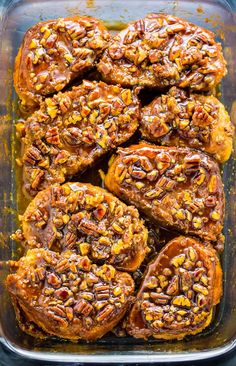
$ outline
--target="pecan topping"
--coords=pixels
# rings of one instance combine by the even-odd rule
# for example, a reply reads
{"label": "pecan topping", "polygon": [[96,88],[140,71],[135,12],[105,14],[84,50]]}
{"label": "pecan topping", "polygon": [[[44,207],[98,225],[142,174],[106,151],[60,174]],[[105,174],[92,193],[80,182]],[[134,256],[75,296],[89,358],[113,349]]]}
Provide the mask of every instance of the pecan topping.
{"label": "pecan topping", "polygon": [[[63,183],[68,177],[81,172],[106,153],[129,139],[134,133],[138,126],[140,108],[136,93],[118,86],[108,85],[102,82],[95,82],[83,81],[82,84],[65,93],[59,93],[41,103],[40,109],[27,119],[25,123],[25,133],[22,137],[24,144],[23,158],[24,182],[25,192],[30,196],[34,196],[39,191],[54,183]],[[39,181],[34,182],[33,169],[43,169]]]}
{"label": "pecan topping", "polygon": [[[23,240],[26,247],[37,247],[52,248],[57,247],[62,251],[70,249],[82,255],[88,255],[89,259],[84,258],[78,261],[79,268],[89,272],[93,261],[113,264],[117,268],[129,271],[135,271],[140,265],[149,249],[147,245],[147,230],[144,225],[143,221],[139,217],[138,211],[133,207],[127,206],[102,188],[93,186],[89,184],[75,183],[69,183],[61,186],[53,186],[41,192],[37,196],[28,207],[25,213],[22,217],[23,231],[26,236]],[[58,271],[62,273],[69,268],[70,264],[64,257],[63,261],[58,262]],[[37,236],[37,242],[31,240]],[[56,278],[52,278],[51,281],[56,281]],[[74,271],[76,274],[76,267]]]}
{"label": "pecan topping", "polygon": [[[130,303],[134,289],[134,284],[132,278],[126,273],[116,271],[115,268],[106,265],[100,266],[93,264],[89,269],[81,264],[89,260],[87,257],[82,257],[72,252],[67,251],[61,254],[43,249],[33,249],[28,251],[26,257],[22,257],[16,266],[16,274],[9,275],[7,279],[7,285],[10,292],[14,298],[19,304],[24,303],[24,307],[21,310],[27,318],[29,313],[32,322],[40,327],[48,335],[55,335],[64,338],[75,340],[79,339],[90,340],[95,340],[101,337],[115,326],[124,315]],[[112,277],[108,272],[112,272]]]}
{"label": "pecan topping", "polygon": [[[211,89],[218,84],[226,73],[226,62],[223,56],[221,44],[216,42],[214,38],[214,34],[208,30],[201,28],[182,19],[171,15],[161,14],[149,14],[144,18],[128,24],[128,27],[113,37],[103,55],[98,65],[99,70],[105,79],[113,83],[132,86],[137,85],[155,88],[165,88],[169,86],[179,86],[183,88],[187,87],[198,91]],[[196,117],[196,121],[203,118],[208,121],[207,111],[198,110]]]}
{"label": "pecan topping", "polygon": [[[44,96],[61,90],[76,77],[91,69],[100,57],[103,51],[107,46],[110,36],[102,22],[92,18],[74,16],[74,17],[58,19],[36,24],[29,29],[26,33],[21,47],[16,58],[14,83],[17,93],[25,106],[25,104],[35,108],[42,100]],[[59,105],[63,113],[68,109],[70,103],[66,99]]]}
{"label": "pecan topping", "polygon": [[[178,237],[167,244],[161,251],[157,257],[148,267],[147,272],[137,296],[137,299],[132,309],[128,319],[127,328],[130,334],[140,338],[146,338],[151,336],[162,339],[182,339],[187,335],[199,333],[208,325],[212,317],[212,309],[220,300],[222,289],[222,273],[219,260],[213,248],[209,246],[207,247],[200,242],[194,239],[185,237]],[[164,276],[168,286],[158,286]],[[192,259],[192,267],[187,270],[185,264]],[[143,319],[142,322],[138,319]]]}
{"label": "pecan topping", "polygon": [[[167,146],[184,146],[202,150],[213,156],[218,162],[222,163],[229,159],[232,149],[232,141],[234,132],[234,128],[230,120],[230,118],[222,103],[213,96],[207,96],[196,94],[189,94],[188,92],[175,87],[172,87],[167,94],[161,96],[156,98],[148,105],[142,109],[141,118],[141,129],[142,137],[155,143]],[[205,174],[200,174],[198,178],[198,184],[201,185],[205,178]]]}
{"label": "pecan topping", "polygon": [[[108,189],[122,199],[133,204],[153,220],[165,227],[173,228],[185,233],[189,233],[216,243],[220,236],[223,225],[224,207],[224,197],[223,186],[218,165],[213,159],[201,152],[187,148],[162,147],[141,142],[127,148],[119,148],[116,157],[112,159],[105,180],[105,184]],[[187,254],[189,260],[184,266],[190,267],[194,261],[195,253],[185,253],[172,259],[175,267],[181,266]]]}

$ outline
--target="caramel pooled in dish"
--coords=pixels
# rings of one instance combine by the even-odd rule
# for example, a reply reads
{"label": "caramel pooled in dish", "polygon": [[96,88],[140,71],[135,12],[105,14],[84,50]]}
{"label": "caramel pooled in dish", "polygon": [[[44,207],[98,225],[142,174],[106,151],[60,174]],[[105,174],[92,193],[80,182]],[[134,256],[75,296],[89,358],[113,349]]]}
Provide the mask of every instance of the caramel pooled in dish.
{"label": "caramel pooled in dish", "polygon": [[28,251],[26,256],[21,258],[17,264],[18,268],[15,274],[8,275],[6,283],[13,300],[24,314],[28,322],[32,322],[42,329],[46,334],[72,340],[82,339],[88,341],[92,341],[100,338],[114,327],[125,314],[131,301],[134,288],[133,280],[129,274],[117,271],[113,266],[105,264],[101,266],[93,265],[86,256],[79,256],[69,251],[60,254],[44,249],[33,249]]}
{"label": "caramel pooled in dish", "polygon": [[110,37],[108,32],[102,22],[89,17],[80,17],[77,16],[69,18],[61,18],[39,23],[30,28],[26,33],[15,61],[14,84],[17,93],[23,105],[34,107],[41,102],[44,96],[60,91],[76,77],[81,76],[87,71],[94,67],[103,50],[107,47]]}
{"label": "caramel pooled in dish", "polygon": [[111,163],[105,179],[105,184],[108,189],[120,198],[134,205],[141,210],[152,219],[163,226],[178,230],[184,233],[188,234],[196,235],[206,240],[217,241],[221,234],[223,225],[224,211],[224,197],[223,186],[218,165],[214,160],[204,153],[188,148],[164,147],[143,143],[124,148],[118,148],[118,154]]}
{"label": "caramel pooled in dish", "polygon": [[199,333],[209,325],[212,319],[214,306],[219,303],[222,293],[222,272],[219,260],[214,249],[209,246],[207,247],[200,242],[194,239],[182,236],[170,241],[161,251],[154,261],[148,267],[134,305],[129,315],[127,326],[128,332],[134,337],[147,339],[151,337],[168,340],[173,339],[182,339],[188,335],[193,335]]}
{"label": "caramel pooled in dish", "polygon": [[[141,264],[149,250],[147,243],[148,232],[136,208],[128,206],[102,188],[83,183],[67,183],[61,186],[55,185],[38,193],[21,217],[22,224],[23,244],[26,248],[42,247],[58,251],[73,250],[82,255],[87,255],[94,262],[113,264],[117,269],[128,271],[135,271]],[[15,236],[19,238],[19,230]]]}
{"label": "caramel pooled in dish", "polygon": [[163,88],[171,86],[178,86],[182,88],[189,88],[193,90],[208,90],[219,84],[222,78],[226,73],[226,62],[223,57],[221,44],[215,42],[215,35],[210,31],[199,27],[184,20],[171,15],[159,14],[149,14],[143,19],[130,23],[128,27],[113,37],[98,64],[98,69],[102,74],[105,80],[127,86],[132,86],[137,85],[154,88]]}
{"label": "caramel pooled in dish", "polygon": [[23,127],[23,178],[24,184],[23,188],[26,195],[33,196],[39,191],[54,183],[62,183],[71,176],[86,169],[100,157],[129,139],[137,129],[140,116],[140,108],[136,93],[118,86],[108,85],[102,82],[83,81],[81,85],[65,93],[59,93],[51,98],[47,98],[41,105],[39,110],[27,119]]}
{"label": "caramel pooled in dish", "polygon": [[210,154],[220,163],[222,163],[228,160],[232,151],[234,128],[229,116],[222,103],[215,97],[196,94],[190,94],[180,88],[172,87],[167,94],[161,96],[156,98],[148,105],[142,109],[141,122],[141,129],[142,137],[150,141],[167,146],[185,146],[202,150]]}

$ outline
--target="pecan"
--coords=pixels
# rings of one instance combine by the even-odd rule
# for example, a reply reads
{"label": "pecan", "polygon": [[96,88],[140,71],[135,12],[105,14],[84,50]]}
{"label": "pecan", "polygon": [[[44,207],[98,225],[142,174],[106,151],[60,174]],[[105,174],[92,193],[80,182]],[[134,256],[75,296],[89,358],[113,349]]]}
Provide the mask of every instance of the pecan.
{"label": "pecan", "polygon": [[171,281],[166,290],[167,295],[174,295],[178,294],[179,290],[179,275],[178,277],[177,275],[173,277]]}
{"label": "pecan", "polygon": [[53,312],[49,310],[47,313],[48,316],[53,318],[53,320],[59,323],[61,327],[67,328],[66,327],[68,326],[68,322],[63,318],[65,317],[61,318],[63,317],[57,315]]}
{"label": "pecan", "polygon": [[93,215],[100,221],[103,219],[106,214],[107,209],[106,208],[103,204],[99,204],[97,208],[95,208],[97,209],[93,211]]}
{"label": "pecan", "polygon": [[57,298],[62,300],[64,301],[68,299],[69,295],[69,289],[66,287],[62,287],[60,288],[54,292],[54,294]]}
{"label": "pecan", "polygon": [[206,296],[207,294],[208,296],[208,291],[206,287],[199,284],[194,284],[193,286],[193,290],[202,294]]}
{"label": "pecan", "polygon": [[150,296],[154,301],[155,303],[160,304],[167,304],[171,298],[171,296],[160,293],[151,292],[150,295]]}
{"label": "pecan", "polygon": [[208,185],[209,192],[212,194],[216,193],[218,188],[218,179],[216,175],[212,175],[210,178]]}
{"label": "pecan", "polygon": [[67,162],[70,156],[70,153],[65,150],[61,150],[63,151],[59,152],[54,161],[54,162],[56,165],[59,164],[63,164]]}
{"label": "pecan", "polygon": [[146,177],[146,173],[142,170],[136,169],[132,169],[131,173],[130,173],[133,178],[138,179],[144,179]]}
{"label": "pecan", "polygon": [[53,273],[49,273],[47,276],[47,280],[48,284],[56,288],[59,288],[61,285],[61,280],[57,275]]}
{"label": "pecan", "polygon": [[133,43],[135,39],[136,39],[138,34],[136,34],[138,33],[134,31],[130,31],[126,33],[123,43],[124,41],[124,44],[129,44]]}
{"label": "pecan", "polygon": [[51,127],[53,128],[49,128],[48,131],[47,131],[45,136],[46,140],[49,144],[58,145],[60,142],[59,132],[57,127]]}
{"label": "pecan", "polygon": [[52,306],[48,309],[50,309],[50,311],[52,311],[55,315],[60,317],[65,318],[66,316],[64,309],[59,307],[60,306]]}
{"label": "pecan", "polygon": [[195,263],[198,259],[198,256],[195,249],[191,247],[190,246],[186,252],[188,257],[191,261]]}
{"label": "pecan", "polygon": [[150,182],[151,180],[151,182],[156,180],[159,174],[159,171],[155,169],[151,170],[153,171],[148,172],[146,177]]}
{"label": "pecan", "polygon": [[36,147],[32,146],[33,147],[28,148],[25,153],[23,157],[24,164],[25,163],[27,163],[31,165],[36,165],[38,161],[40,161],[42,158],[42,156],[40,152]]}
{"label": "pecan", "polygon": [[36,141],[35,139],[35,144],[40,151],[44,154],[47,154],[50,150],[50,149],[41,139],[37,139]]}
{"label": "pecan", "polygon": [[207,303],[206,297],[202,294],[200,292],[198,295],[197,293],[196,302],[198,307],[200,308],[204,307]]}
{"label": "pecan", "polygon": [[155,276],[151,276],[146,284],[146,287],[150,289],[156,288],[158,285],[158,281],[156,277]]}
{"label": "pecan", "polygon": [[95,290],[97,300],[104,300],[109,299],[110,295],[110,290],[108,285],[96,285],[96,287],[94,287],[94,292]]}
{"label": "pecan", "polygon": [[93,310],[93,307],[89,302],[84,299],[80,299],[75,305],[73,309],[76,314],[81,314],[85,316],[86,317],[90,315]]}
{"label": "pecan", "polygon": [[197,268],[194,272],[194,277],[196,281],[199,281],[202,275],[203,274],[205,273],[205,269],[200,267],[201,268]]}
{"label": "pecan", "polygon": [[191,307],[191,303],[189,299],[185,296],[184,295],[180,295],[175,297],[174,297],[172,301],[172,304],[177,306],[190,308]]}
{"label": "pecan", "polygon": [[194,111],[192,118],[193,123],[197,126],[203,127],[201,126],[207,126],[211,124],[213,120],[213,117],[205,110],[203,106],[199,105],[196,105]]}
{"label": "pecan", "polygon": [[141,158],[143,159],[140,159],[140,164],[141,166],[147,173],[153,171],[153,166],[149,159],[145,158]]}
{"label": "pecan", "polygon": [[62,273],[67,271],[70,267],[70,265],[67,259],[65,258],[58,262],[55,268],[55,271],[58,273]]}
{"label": "pecan", "polygon": [[124,49],[117,44],[113,44],[109,49],[109,54],[113,60],[117,60],[121,59],[124,55]]}
{"label": "pecan", "polygon": [[113,314],[115,308],[114,307],[114,306],[109,304],[109,305],[106,306],[103,310],[99,312],[96,318],[96,319],[99,323],[100,321],[102,322],[106,320],[107,321]]}
{"label": "pecan", "polygon": [[66,312],[66,316],[69,321],[72,321],[74,317],[73,308],[71,307],[66,307],[65,310]]}
{"label": "pecan", "polygon": [[65,244],[68,248],[72,248],[75,244],[77,240],[77,235],[75,233],[71,232],[67,232],[67,234],[65,236]]}
{"label": "pecan", "polygon": [[186,257],[185,254],[181,254],[177,256],[176,255],[173,259],[172,257],[171,263],[174,267],[178,268],[180,265],[181,267],[184,262]]}
{"label": "pecan", "polygon": [[86,218],[83,218],[80,222],[79,226],[79,230],[87,234],[88,235],[92,235],[96,236],[97,234],[97,228],[96,224]]}
{"label": "pecan", "polygon": [[78,260],[77,264],[79,266],[77,267],[87,272],[90,271],[91,267],[91,263],[89,259],[86,257],[82,257]]}
{"label": "pecan", "polygon": [[190,272],[184,271],[181,275],[181,288],[183,292],[185,292],[189,290],[189,288],[190,290],[193,282],[192,277],[192,276]]}
{"label": "pecan", "polygon": [[32,181],[31,186],[33,189],[37,189],[40,184],[44,178],[45,174],[45,172],[40,169],[34,169],[31,176],[32,177]]}

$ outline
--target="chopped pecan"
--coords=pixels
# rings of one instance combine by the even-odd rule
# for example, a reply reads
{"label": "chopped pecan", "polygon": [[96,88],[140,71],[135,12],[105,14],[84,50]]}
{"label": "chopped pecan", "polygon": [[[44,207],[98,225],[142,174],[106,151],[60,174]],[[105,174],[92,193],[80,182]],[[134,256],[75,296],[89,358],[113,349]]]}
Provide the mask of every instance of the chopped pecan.
{"label": "chopped pecan", "polygon": [[82,314],[87,317],[88,316],[90,315],[93,310],[93,306],[87,301],[84,299],[80,299],[75,305],[73,309],[76,314]]}
{"label": "chopped pecan", "polygon": [[96,318],[97,321],[99,322],[103,322],[108,320],[113,314],[115,308],[114,307],[114,306],[109,304],[109,305],[106,306],[103,310],[99,312]]}

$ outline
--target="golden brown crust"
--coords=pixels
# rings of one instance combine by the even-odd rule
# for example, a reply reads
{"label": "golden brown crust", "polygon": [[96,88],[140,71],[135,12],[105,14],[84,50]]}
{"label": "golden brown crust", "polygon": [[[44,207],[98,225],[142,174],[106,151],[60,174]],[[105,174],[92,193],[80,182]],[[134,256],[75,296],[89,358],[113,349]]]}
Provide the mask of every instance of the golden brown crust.
{"label": "golden brown crust", "polygon": [[58,251],[72,250],[81,255],[87,255],[94,262],[111,264],[120,270],[131,271],[135,271],[141,264],[149,250],[147,243],[148,232],[139,216],[138,210],[131,206],[127,206],[107,191],[99,187],[83,183],[68,183],[61,186],[55,185],[39,193],[29,205],[24,214],[21,216],[24,245],[27,248],[37,248],[41,247]]}
{"label": "golden brown crust", "polygon": [[182,339],[188,335],[193,335],[199,333],[209,325],[212,319],[213,307],[218,304],[222,295],[222,272],[219,260],[213,248],[204,246],[202,243],[194,239],[182,236],[176,238],[168,243],[162,250],[153,262],[149,265],[142,284],[139,291],[134,305],[128,317],[127,328],[128,332],[135,337],[146,339],[150,337],[161,339]]}
{"label": "golden brown crust", "polygon": [[134,133],[138,126],[140,111],[139,102],[135,92],[118,86],[108,85],[102,82],[92,82],[84,80],[82,84],[68,92],[58,94],[51,98],[47,98],[41,105],[40,109],[27,119],[24,126],[24,136],[22,140],[24,145],[22,162],[23,166],[24,193],[31,196],[54,183],[62,183],[71,176],[84,170],[107,152],[128,140]]}
{"label": "golden brown crust", "polygon": [[107,47],[110,36],[102,22],[92,18],[75,16],[76,17],[64,18],[42,22],[35,25],[27,31],[15,61],[14,82],[16,91],[24,105],[34,106],[40,103],[44,96],[61,90],[72,80],[76,77],[81,75],[95,65],[103,50]]}
{"label": "golden brown crust", "polygon": [[129,86],[139,85],[154,88],[164,88],[170,86],[178,86],[182,88],[188,87],[193,90],[207,90],[212,88],[220,82],[222,78],[226,73],[226,62],[223,57],[221,44],[215,42],[214,35],[211,31],[201,28],[184,20],[171,15],[161,14],[149,14],[144,18],[129,24],[127,28],[114,37],[105,51],[98,65],[99,70],[105,79],[122,85]]}
{"label": "golden brown crust", "polygon": [[28,320],[34,323],[48,334],[63,338],[74,340],[82,339],[92,341],[100,338],[115,326],[124,315],[130,303],[134,289],[134,282],[129,274],[116,271],[114,267],[107,265],[99,266],[92,264],[87,257],[82,257],[68,251],[60,255],[52,251],[41,249],[33,249],[28,251],[26,257],[21,257],[16,274],[10,274],[7,278],[7,288]]}
{"label": "golden brown crust", "polygon": [[186,148],[164,147],[148,144],[144,142],[124,149],[119,148],[117,157],[112,161],[105,179],[105,184],[108,189],[116,195],[128,202],[133,204],[147,215],[163,226],[173,228],[185,233],[199,236],[206,240],[217,241],[222,232],[224,213],[224,197],[223,186],[218,165],[215,161],[205,154],[201,152]]}
{"label": "golden brown crust", "polygon": [[218,99],[213,96],[207,96],[196,94],[191,94],[176,87],[172,87],[167,94],[154,99],[151,103],[142,109],[141,120],[141,129],[142,137],[150,141],[166,146],[174,146],[195,148],[206,152],[212,155],[219,163],[223,163],[229,159],[232,149],[232,144],[234,129],[229,116],[223,105]]}

